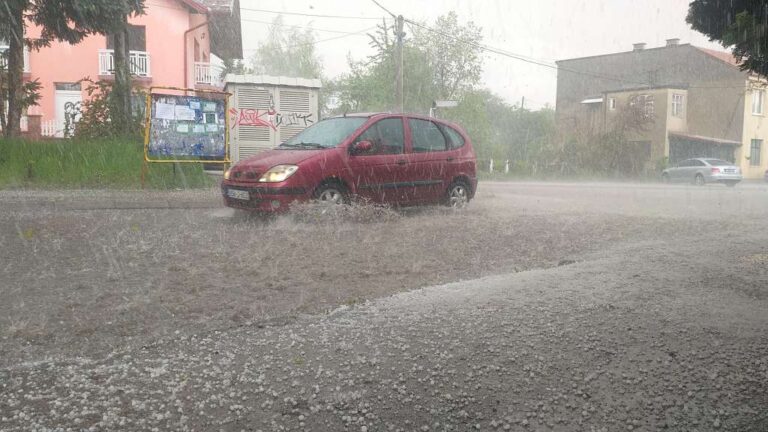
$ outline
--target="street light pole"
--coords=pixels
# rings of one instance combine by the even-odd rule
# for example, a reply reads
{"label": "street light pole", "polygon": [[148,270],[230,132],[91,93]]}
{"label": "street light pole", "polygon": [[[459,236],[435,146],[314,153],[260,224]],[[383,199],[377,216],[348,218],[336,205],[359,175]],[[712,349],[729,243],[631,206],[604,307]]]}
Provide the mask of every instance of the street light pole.
{"label": "street light pole", "polygon": [[402,15],[399,15],[396,19],[397,42],[396,47],[396,80],[395,84],[396,90],[396,102],[399,112],[404,112],[403,78],[404,71],[403,52],[403,40],[404,36],[403,29],[404,19]]}

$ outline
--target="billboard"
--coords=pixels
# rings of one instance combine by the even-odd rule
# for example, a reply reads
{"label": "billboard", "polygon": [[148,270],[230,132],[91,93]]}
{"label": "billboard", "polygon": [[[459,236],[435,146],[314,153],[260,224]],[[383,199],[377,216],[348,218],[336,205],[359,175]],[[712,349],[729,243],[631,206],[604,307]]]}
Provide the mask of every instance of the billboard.
{"label": "billboard", "polygon": [[145,142],[145,160],[149,162],[228,162],[227,94],[222,92],[208,92],[192,96],[149,92],[147,99],[147,120]]}

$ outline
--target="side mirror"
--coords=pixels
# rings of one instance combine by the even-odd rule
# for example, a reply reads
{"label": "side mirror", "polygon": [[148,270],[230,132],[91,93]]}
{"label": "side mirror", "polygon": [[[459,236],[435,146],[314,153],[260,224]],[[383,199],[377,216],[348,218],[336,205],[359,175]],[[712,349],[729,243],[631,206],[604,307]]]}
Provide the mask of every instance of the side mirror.
{"label": "side mirror", "polygon": [[369,151],[373,149],[373,145],[370,141],[364,140],[356,143],[353,147],[353,152],[356,153],[364,153]]}

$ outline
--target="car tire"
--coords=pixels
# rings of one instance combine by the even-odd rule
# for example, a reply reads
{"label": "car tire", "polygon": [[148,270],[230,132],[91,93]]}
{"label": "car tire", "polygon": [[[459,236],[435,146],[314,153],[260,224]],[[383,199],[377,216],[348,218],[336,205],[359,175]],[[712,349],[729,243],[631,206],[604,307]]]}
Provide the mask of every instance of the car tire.
{"label": "car tire", "polygon": [[670,183],[670,179],[668,174],[667,173],[663,173],[661,179],[662,179],[662,183],[667,184],[669,184]]}
{"label": "car tire", "polygon": [[316,188],[314,192],[313,197],[316,202],[331,204],[349,204],[349,195],[345,188],[338,183],[331,182],[329,183],[325,183]]}
{"label": "car tire", "polygon": [[698,186],[703,186],[707,183],[706,182],[704,178],[703,175],[699,174],[697,174],[694,179],[694,184]]}
{"label": "car tire", "polygon": [[457,209],[465,207],[470,202],[470,189],[467,183],[462,180],[456,180],[448,187],[444,200],[444,205]]}

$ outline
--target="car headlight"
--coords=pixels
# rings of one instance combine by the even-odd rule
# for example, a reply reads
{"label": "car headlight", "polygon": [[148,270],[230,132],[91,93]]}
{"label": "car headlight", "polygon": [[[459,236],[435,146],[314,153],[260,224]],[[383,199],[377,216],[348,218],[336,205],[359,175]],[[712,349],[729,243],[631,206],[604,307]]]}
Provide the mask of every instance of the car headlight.
{"label": "car headlight", "polygon": [[285,180],[295,173],[298,169],[298,166],[294,165],[278,165],[271,168],[260,177],[258,181],[261,182],[281,182]]}
{"label": "car headlight", "polygon": [[231,169],[227,169],[224,173],[224,180],[228,180],[230,179]]}

